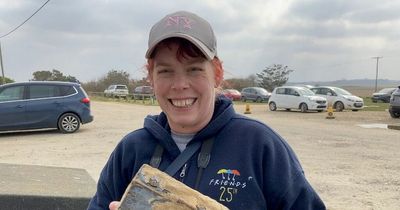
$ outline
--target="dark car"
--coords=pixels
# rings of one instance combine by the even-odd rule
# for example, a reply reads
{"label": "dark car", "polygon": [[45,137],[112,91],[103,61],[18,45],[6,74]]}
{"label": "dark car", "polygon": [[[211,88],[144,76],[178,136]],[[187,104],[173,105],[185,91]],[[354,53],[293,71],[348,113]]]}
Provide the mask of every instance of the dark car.
{"label": "dark car", "polygon": [[84,124],[93,121],[93,117],[90,110],[90,100],[80,84],[67,82],[49,82],[41,81],[39,82],[27,82],[13,83],[0,86],[0,131],[28,130],[32,129],[55,128],[64,133],[72,133],[76,131],[80,128],[80,124]]}
{"label": "dark car", "polygon": [[400,85],[392,94],[390,99],[389,106],[389,112],[391,116],[391,117],[395,118],[399,118],[400,116]]}
{"label": "dark car", "polygon": [[397,88],[385,88],[379,91],[380,92],[373,93],[372,98],[371,97],[372,102],[376,103],[380,101],[381,101],[385,103],[389,103],[390,99],[390,98],[392,94]]}
{"label": "dark car", "polygon": [[222,94],[228,98],[235,101],[237,100],[241,100],[241,94],[238,90],[234,89],[224,89],[223,91],[222,89]]}
{"label": "dark car", "polygon": [[259,87],[245,87],[247,88],[243,88],[241,92],[241,100],[244,101],[251,100],[255,102],[262,102],[264,101],[266,102],[270,99],[268,98],[272,95],[266,89]]}
{"label": "dark car", "polygon": [[146,98],[150,98],[154,97],[154,91],[152,87],[150,86],[139,86],[134,89],[133,94],[134,98],[142,99]]}

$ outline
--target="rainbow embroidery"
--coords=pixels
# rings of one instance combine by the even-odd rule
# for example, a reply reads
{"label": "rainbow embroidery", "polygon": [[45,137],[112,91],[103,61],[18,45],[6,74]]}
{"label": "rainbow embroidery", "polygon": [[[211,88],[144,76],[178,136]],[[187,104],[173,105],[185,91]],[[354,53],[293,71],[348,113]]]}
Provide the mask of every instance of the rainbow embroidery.
{"label": "rainbow embroidery", "polygon": [[230,176],[231,175],[233,174],[232,178],[233,182],[235,180],[235,176],[240,176],[240,172],[237,170],[225,169],[221,169],[219,170],[218,170],[217,174],[221,174],[222,175],[222,179],[225,179],[225,175],[227,175],[227,179],[229,180],[231,179]]}

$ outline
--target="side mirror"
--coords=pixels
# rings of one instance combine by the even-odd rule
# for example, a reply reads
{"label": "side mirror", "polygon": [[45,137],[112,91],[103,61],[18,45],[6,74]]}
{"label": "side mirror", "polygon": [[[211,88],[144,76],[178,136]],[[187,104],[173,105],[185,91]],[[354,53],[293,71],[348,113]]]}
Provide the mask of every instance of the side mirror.
{"label": "side mirror", "polygon": [[294,95],[296,96],[300,96],[300,94],[296,92]]}
{"label": "side mirror", "polygon": [[327,92],[328,97],[329,96],[332,96],[332,93],[331,92]]}

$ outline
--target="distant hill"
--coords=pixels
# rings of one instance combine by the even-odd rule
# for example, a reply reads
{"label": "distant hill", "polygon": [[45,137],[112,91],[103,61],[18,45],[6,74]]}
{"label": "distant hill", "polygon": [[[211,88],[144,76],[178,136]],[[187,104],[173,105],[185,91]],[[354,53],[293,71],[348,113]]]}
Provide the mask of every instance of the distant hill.
{"label": "distant hill", "polygon": [[[324,86],[338,86],[342,87],[347,86],[370,87],[375,87],[375,80],[373,79],[355,79],[351,80],[345,80],[325,81],[320,81],[300,82],[288,82],[287,85],[305,85]],[[396,87],[400,85],[400,80],[399,80],[378,79],[378,87]]]}

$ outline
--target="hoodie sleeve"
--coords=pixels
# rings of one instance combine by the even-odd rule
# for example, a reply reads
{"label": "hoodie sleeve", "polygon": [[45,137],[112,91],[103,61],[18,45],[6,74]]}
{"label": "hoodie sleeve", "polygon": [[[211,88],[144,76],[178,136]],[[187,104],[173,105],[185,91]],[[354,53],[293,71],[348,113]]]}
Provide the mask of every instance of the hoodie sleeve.
{"label": "hoodie sleeve", "polygon": [[295,154],[288,144],[283,139],[273,132],[272,135],[272,141],[266,146],[266,150],[264,152],[264,189],[264,193],[267,201],[268,209],[300,209],[304,210],[321,209],[326,209],[322,201],[307,180],[300,164]]}

